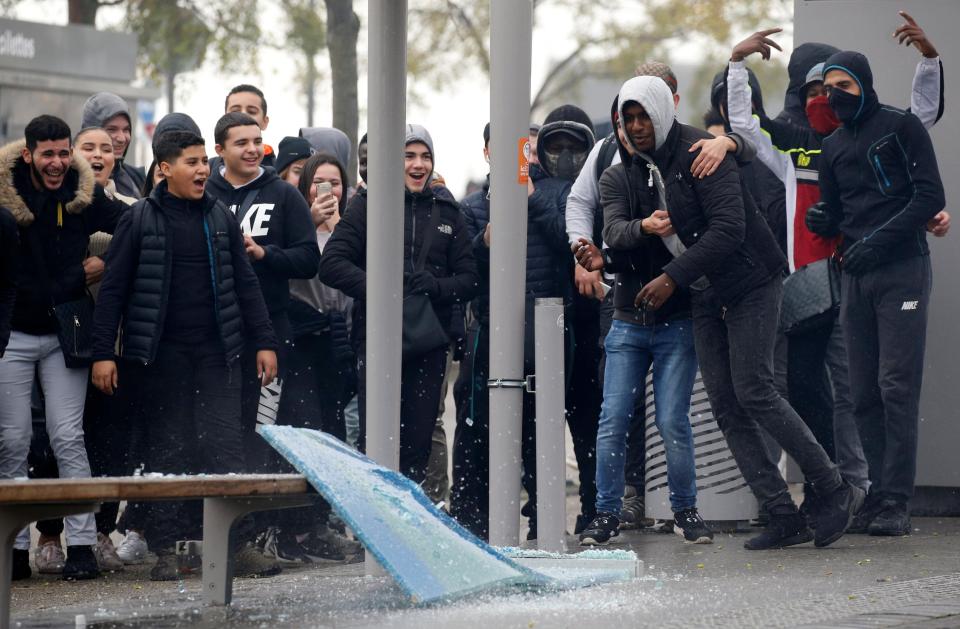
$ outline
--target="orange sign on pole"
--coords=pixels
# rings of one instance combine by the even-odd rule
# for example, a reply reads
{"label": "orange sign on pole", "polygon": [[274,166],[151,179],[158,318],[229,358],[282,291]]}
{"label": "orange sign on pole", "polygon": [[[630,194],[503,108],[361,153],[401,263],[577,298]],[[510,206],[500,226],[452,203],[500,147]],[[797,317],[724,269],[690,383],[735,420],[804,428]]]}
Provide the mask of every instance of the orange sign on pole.
{"label": "orange sign on pole", "polygon": [[529,172],[529,164],[531,152],[531,148],[529,140],[529,136],[520,139],[518,143],[518,183],[524,185],[528,184]]}

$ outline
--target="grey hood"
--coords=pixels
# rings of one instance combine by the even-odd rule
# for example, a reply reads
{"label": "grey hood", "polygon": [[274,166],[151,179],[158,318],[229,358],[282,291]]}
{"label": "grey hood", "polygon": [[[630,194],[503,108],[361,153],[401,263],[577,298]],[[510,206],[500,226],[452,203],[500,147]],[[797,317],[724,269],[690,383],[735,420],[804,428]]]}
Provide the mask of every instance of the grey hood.
{"label": "grey hood", "polygon": [[99,92],[88,99],[83,107],[81,124],[81,128],[98,127],[103,127],[107,121],[119,114],[123,114],[132,123],[128,105],[121,97],[109,92]]}
{"label": "grey hood", "polygon": [[664,80],[658,77],[644,76],[639,76],[626,81],[621,88],[618,97],[619,125],[632,149],[638,152],[631,139],[624,129],[624,119],[623,112],[625,104],[631,101],[639,103],[648,114],[653,124],[655,137],[655,149],[659,149],[665,141],[676,118],[676,111],[672,93]]}
{"label": "grey hood", "polygon": [[434,167],[427,177],[427,181],[432,180],[435,172],[436,159],[432,137],[429,132],[424,126],[417,124],[407,124],[405,128],[405,146],[415,142],[423,143],[429,149]]}
{"label": "grey hood", "polygon": [[299,136],[307,140],[316,151],[333,155],[340,161],[344,168],[348,168],[351,151],[351,144],[346,134],[338,129],[322,127],[299,128]]}

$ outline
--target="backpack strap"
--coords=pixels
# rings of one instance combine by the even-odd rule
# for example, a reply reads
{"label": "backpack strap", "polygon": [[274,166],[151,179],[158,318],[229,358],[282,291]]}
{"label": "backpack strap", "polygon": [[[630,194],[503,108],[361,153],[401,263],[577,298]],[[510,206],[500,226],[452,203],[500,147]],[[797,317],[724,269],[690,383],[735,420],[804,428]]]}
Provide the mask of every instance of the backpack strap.
{"label": "backpack strap", "polygon": [[617,143],[616,132],[613,132],[605,137],[601,145],[595,165],[595,179],[599,182],[603,173],[611,164],[618,149]]}

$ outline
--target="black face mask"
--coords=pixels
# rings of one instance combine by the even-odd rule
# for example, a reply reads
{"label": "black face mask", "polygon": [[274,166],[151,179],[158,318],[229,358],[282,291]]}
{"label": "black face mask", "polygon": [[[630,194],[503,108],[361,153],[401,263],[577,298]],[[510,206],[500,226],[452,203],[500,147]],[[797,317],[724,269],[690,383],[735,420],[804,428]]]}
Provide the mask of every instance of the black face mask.
{"label": "black face mask", "polygon": [[862,95],[854,95],[842,90],[834,88],[830,92],[828,98],[830,107],[834,112],[839,120],[845,124],[852,124],[857,118],[863,108],[864,100]]}
{"label": "black face mask", "polygon": [[568,148],[564,148],[558,153],[545,152],[547,163],[544,165],[547,172],[551,175],[560,178],[572,181],[576,179],[587,157],[587,153],[580,151],[575,151]]}

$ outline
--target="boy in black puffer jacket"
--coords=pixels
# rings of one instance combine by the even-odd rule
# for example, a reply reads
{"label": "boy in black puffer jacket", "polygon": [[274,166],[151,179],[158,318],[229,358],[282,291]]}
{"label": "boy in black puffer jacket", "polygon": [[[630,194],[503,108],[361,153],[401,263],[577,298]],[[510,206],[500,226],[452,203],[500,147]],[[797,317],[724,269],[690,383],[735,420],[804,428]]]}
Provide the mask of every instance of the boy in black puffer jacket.
{"label": "boy in black puffer jacket", "polygon": [[[277,343],[256,277],[245,252],[239,224],[229,211],[204,190],[209,171],[203,139],[190,132],[171,131],[162,135],[154,145],[155,157],[166,179],[122,216],[111,245],[95,314],[93,384],[107,395],[125,383],[118,381],[113,347],[122,318],[121,357],[133,363],[143,400],[141,419],[147,430],[146,471],[163,473],[235,473],[244,471],[240,410],[241,376],[239,360],[246,344],[257,349],[256,366],[264,386],[275,378]],[[173,543],[199,528],[199,513],[183,502],[153,503],[145,531],[159,560],[151,572],[151,580],[178,579]],[[266,561],[250,543],[237,550],[236,575],[267,576],[280,572],[276,563]],[[244,519],[236,538],[241,543],[250,536],[250,522]]]}

